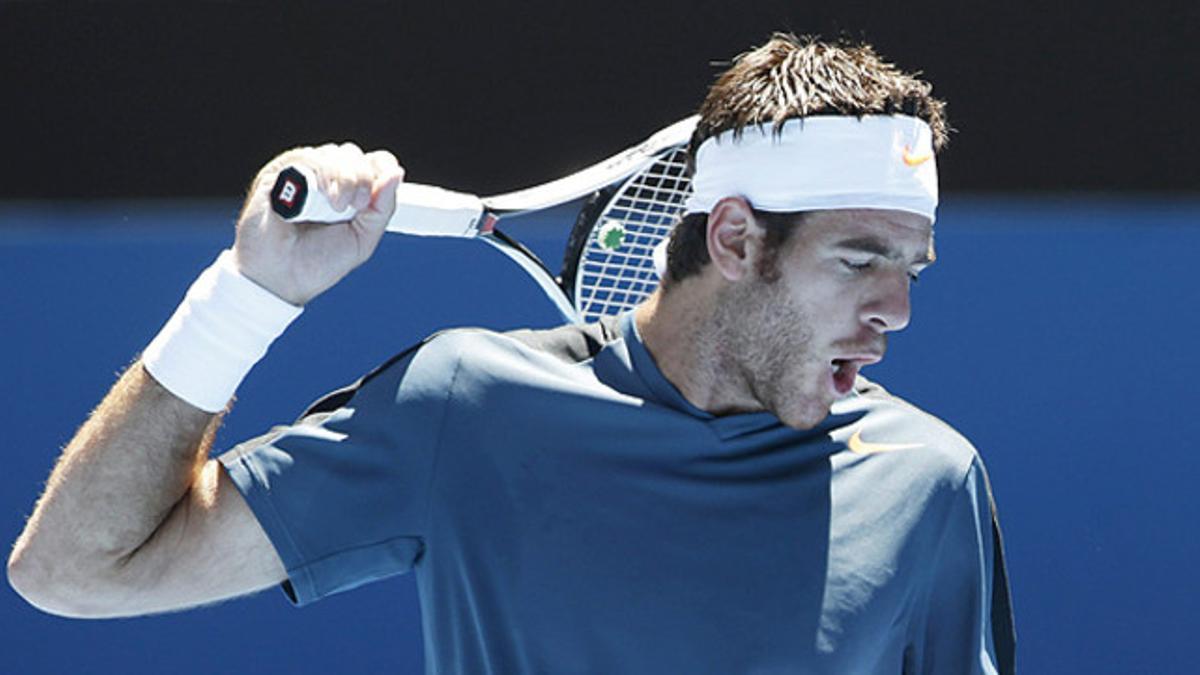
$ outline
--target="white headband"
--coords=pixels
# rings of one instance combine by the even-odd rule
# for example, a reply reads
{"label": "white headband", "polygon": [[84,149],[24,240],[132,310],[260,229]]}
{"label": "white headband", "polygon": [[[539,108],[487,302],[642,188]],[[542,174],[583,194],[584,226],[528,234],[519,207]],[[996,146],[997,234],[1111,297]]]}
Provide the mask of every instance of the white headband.
{"label": "white headband", "polygon": [[937,175],[930,127],[920,119],[905,115],[827,116],[788,119],[777,136],[768,125],[746,127],[739,139],[729,130],[702,142],[696,155],[692,186],[694,192],[685,205],[686,213],[707,213],[724,197],[743,196],[753,208],[770,212],[781,212],[857,208],[893,209],[922,215],[934,221],[938,197]]}

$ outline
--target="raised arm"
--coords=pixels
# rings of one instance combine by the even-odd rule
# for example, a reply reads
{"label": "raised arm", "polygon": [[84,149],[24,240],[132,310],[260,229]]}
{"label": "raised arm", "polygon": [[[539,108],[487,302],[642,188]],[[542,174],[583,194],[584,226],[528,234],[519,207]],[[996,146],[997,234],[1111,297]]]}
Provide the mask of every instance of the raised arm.
{"label": "raised arm", "polygon": [[[147,351],[122,377],[66,447],[8,561],[9,583],[29,602],[46,611],[67,616],[95,618],[136,615],[185,608],[253,592],[284,580],[286,571],[262,529],[220,465],[207,457],[226,402],[251,360],[233,374],[204,372],[227,364],[200,351],[212,335],[198,339],[187,323],[227,304],[219,297],[230,283],[258,296],[218,320],[232,331],[258,334],[286,326],[258,327],[253,303],[274,303],[267,313],[293,317],[287,306],[300,307],[338,281],[373,254],[395,205],[395,185],[404,174],[393,156],[385,152],[364,153],[348,144],[293,150],[274,159],[257,175],[238,222],[234,247],[189,290],[189,299]],[[332,225],[293,224],[282,221],[270,210],[268,194],[280,169],[290,164],[309,165],[336,208],[352,204],[361,210],[351,222]],[[211,282],[220,264],[224,281]]]}

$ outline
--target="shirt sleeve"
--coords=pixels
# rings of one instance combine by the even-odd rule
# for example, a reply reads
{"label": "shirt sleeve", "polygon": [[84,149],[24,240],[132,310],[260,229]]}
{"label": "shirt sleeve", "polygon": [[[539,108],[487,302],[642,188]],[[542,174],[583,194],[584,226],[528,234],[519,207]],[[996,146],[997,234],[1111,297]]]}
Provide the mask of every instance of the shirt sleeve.
{"label": "shirt sleeve", "polygon": [[[448,393],[446,369],[422,357],[420,346],[406,351],[350,387],[330,394],[310,408],[298,421],[236,446],[218,458],[254,513],[284,563],[288,576],[282,587],[293,603],[300,605],[389,576],[410,571],[422,556],[429,492],[438,434]],[[449,363],[450,378],[456,365]]]}
{"label": "shirt sleeve", "polygon": [[1009,675],[1015,671],[1015,640],[1005,561],[990,486],[982,463],[976,457],[951,506],[933,565],[924,623],[904,672],[931,675]]}

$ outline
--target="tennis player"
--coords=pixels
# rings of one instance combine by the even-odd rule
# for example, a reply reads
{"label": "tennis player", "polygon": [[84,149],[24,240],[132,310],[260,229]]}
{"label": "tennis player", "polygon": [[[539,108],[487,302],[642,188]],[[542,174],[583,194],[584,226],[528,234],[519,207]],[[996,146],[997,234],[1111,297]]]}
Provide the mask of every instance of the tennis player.
{"label": "tennis player", "polygon": [[[695,191],[670,242],[664,284],[645,304],[615,320],[538,332],[447,331],[406,350],[352,386],[323,398],[299,419],[208,460],[212,435],[240,380],[306,303],[371,256],[391,212],[401,169],[391,154],[333,145],[287,152],[260,171],[239,220],[235,242],[194,284],[180,308],[68,445],[9,560],[9,581],[34,606],[69,617],[116,617],[168,611],[234,597],[279,584],[298,606],[397,573],[417,570],[429,673],[1012,673],[1015,641],[1002,550],[985,468],[973,447],[950,427],[859,375],[860,369],[883,358],[887,335],[908,325],[910,283],[932,261],[937,185],[935,154],[948,138],[943,103],[931,96],[931,86],[885,62],[868,46],[837,45],[780,35],[735,60],[709,91],[692,145]],[[267,195],[281,166],[309,166],[335,205],[362,209],[352,222],[336,226],[290,225],[272,214]]]}

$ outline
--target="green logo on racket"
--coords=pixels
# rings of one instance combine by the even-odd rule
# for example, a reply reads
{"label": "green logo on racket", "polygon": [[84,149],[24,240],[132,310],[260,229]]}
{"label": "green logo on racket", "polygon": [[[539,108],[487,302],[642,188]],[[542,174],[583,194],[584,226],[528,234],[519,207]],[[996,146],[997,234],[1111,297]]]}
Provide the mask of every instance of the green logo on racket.
{"label": "green logo on racket", "polygon": [[626,233],[622,224],[614,220],[610,220],[602,225],[597,233],[597,242],[601,248],[612,251],[618,250],[624,243]]}

